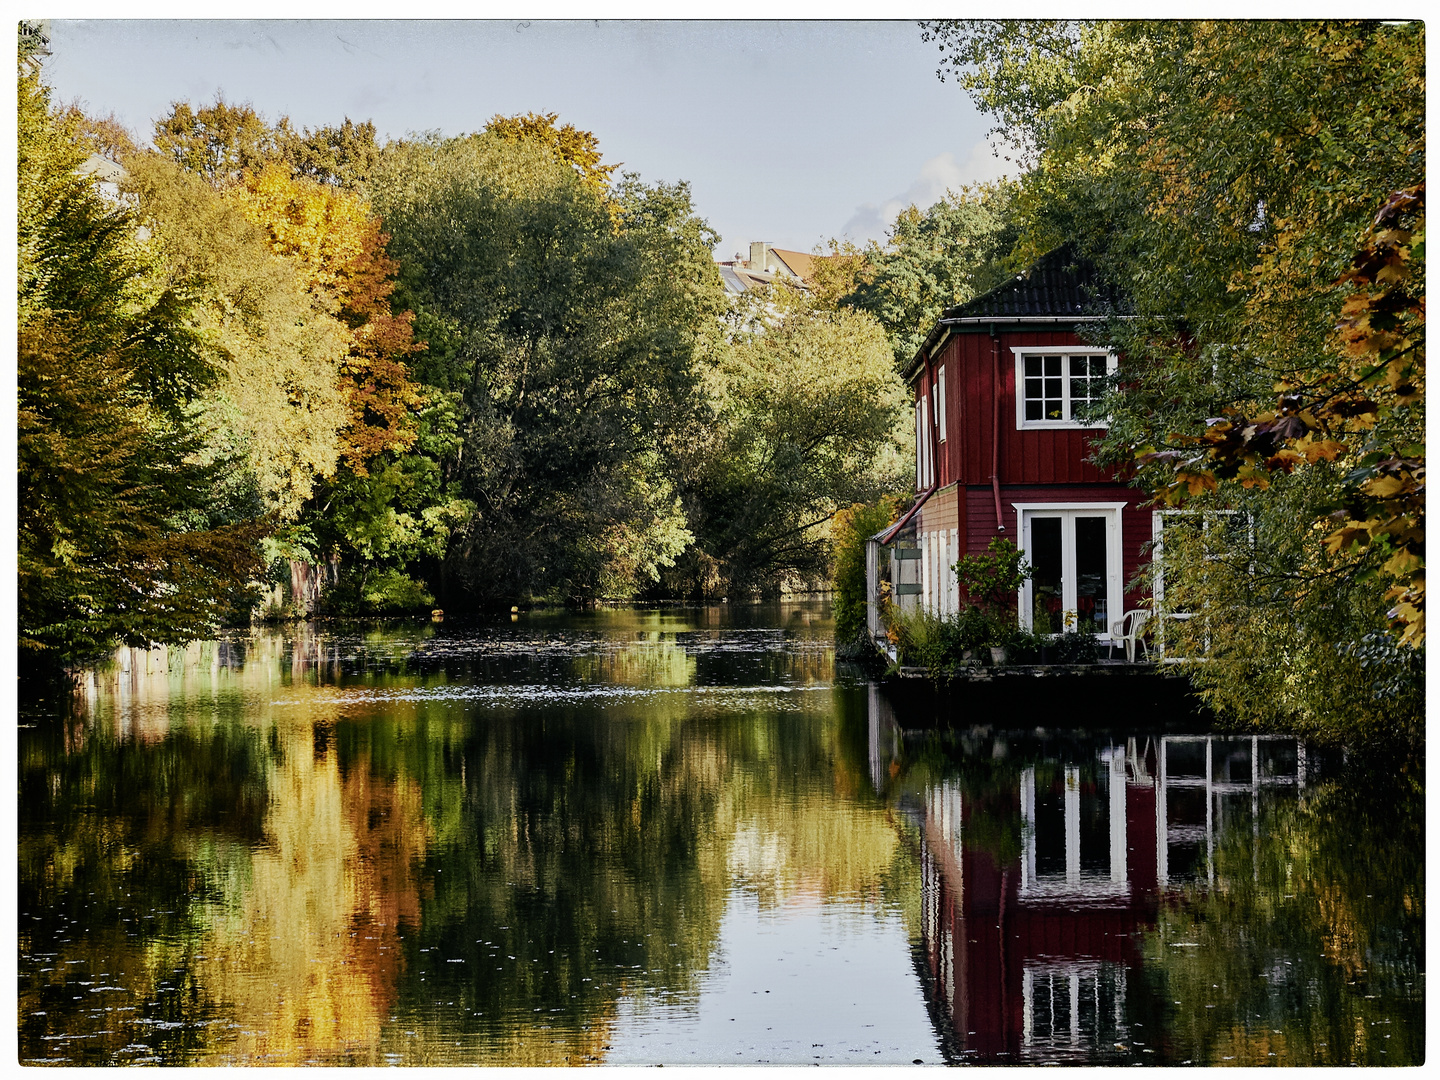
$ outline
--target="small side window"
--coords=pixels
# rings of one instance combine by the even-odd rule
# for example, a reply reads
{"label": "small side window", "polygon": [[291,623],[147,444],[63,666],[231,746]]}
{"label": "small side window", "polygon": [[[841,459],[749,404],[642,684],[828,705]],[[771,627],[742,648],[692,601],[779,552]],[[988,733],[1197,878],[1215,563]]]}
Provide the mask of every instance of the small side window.
{"label": "small side window", "polygon": [[945,442],[947,435],[946,382],[944,365],[938,369],[936,396],[938,442]]}

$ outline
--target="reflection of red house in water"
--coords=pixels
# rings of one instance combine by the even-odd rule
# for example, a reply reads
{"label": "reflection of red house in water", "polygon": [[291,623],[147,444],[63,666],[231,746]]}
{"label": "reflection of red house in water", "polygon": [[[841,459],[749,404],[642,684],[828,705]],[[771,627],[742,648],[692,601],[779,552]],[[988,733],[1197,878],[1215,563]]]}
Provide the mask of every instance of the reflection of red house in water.
{"label": "reflection of red house in water", "polygon": [[[1154,925],[1160,896],[1178,885],[1211,874],[1214,845],[1224,830],[1257,821],[1262,790],[1304,786],[1305,749],[1292,739],[1179,736],[1134,740],[1102,750],[1096,767],[1055,764],[1023,769],[1010,806],[983,808],[957,784],[945,783],[930,790],[924,814],[922,928],[933,993],[954,1031],[956,1047],[968,1059],[997,1062],[1043,1061],[1108,1052],[1145,1034],[1130,1032],[1126,1015],[1127,974],[1140,966],[1139,937]],[[1012,816],[1017,804],[1022,825],[1020,855],[997,859],[982,835],[987,815]]]}

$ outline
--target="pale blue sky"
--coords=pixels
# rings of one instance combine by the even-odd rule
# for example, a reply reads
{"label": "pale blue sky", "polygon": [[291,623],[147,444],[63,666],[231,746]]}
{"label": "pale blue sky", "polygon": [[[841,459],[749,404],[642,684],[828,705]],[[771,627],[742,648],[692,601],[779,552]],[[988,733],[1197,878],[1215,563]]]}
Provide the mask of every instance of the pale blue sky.
{"label": "pale blue sky", "polygon": [[726,259],[755,239],[806,252],[827,237],[879,238],[896,211],[912,201],[926,207],[951,187],[997,175],[1005,166],[983,143],[989,125],[953,83],[941,83],[935,73],[938,54],[912,22],[389,21],[55,21],[46,75],[61,102],[79,98],[100,115],[112,112],[145,140],[173,99],[208,103],[220,89],[231,102],[248,101],[270,120],[287,113],[299,127],[373,118],[382,137],[435,128],[450,136],[479,129],[493,115],[546,110],[597,135],[603,154],[649,181],[689,180],[698,210],[723,237],[715,256]]}

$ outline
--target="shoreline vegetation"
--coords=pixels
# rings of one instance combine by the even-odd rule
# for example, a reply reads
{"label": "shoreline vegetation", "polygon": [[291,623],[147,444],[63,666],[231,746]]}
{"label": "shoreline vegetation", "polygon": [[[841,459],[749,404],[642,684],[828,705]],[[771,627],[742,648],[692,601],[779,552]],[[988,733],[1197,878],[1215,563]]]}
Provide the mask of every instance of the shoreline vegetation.
{"label": "shoreline vegetation", "polygon": [[[653,601],[734,602],[832,586],[840,653],[864,652],[863,539],[897,518],[913,495],[913,420],[899,371],[940,313],[1009,279],[1061,244],[1073,244],[1130,306],[1093,333],[1126,361],[1107,384],[1094,462],[1130,480],[1173,515],[1165,533],[1166,604],[1192,616],[1174,626],[1182,669],[1223,722],[1336,739],[1424,744],[1424,24],[1410,22],[1004,21],[922,23],[942,67],[1015,147],[1018,179],[964,189],[899,214],[883,243],[830,242],[808,283],[728,296],[711,253],[717,240],[684,182],[647,181],[604,160],[598,136],[545,113],[502,116],[453,139],[428,132],[381,144],[363,120],[303,130],[232,101],[178,102],[145,133],[53,98],[39,25],[22,23],[18,62],[17,612],[22,674],[85,667],[118,646],[182,645],[255,618],[384,618]],[[1012,607],[1019,552],[992,550],[959,570],[970,602],[954,619],[886,613],[896,652],[934,672],[999,647],[1018,660],[1057,643],[1021,632]],[[1061,639],[1072,661],[1094,642]]]}

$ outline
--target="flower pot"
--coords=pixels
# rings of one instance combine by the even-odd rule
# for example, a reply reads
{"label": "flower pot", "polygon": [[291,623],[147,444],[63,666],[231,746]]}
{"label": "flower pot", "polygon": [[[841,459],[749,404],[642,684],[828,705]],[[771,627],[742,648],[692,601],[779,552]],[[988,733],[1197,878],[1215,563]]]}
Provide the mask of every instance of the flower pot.
{"label": "flower pot", "polygon": [[993,666],[1000,666],[1006,663],[1007,659],[1007,648],[1002,646],[1000,647],[991,647],[989,651]]}
{"label": "flower pot", "polygon": [[1057,662],[1057,651],[1054,646],[1046,645],[1039,646],[1039,662],[1042,664],[1051,664]]}

